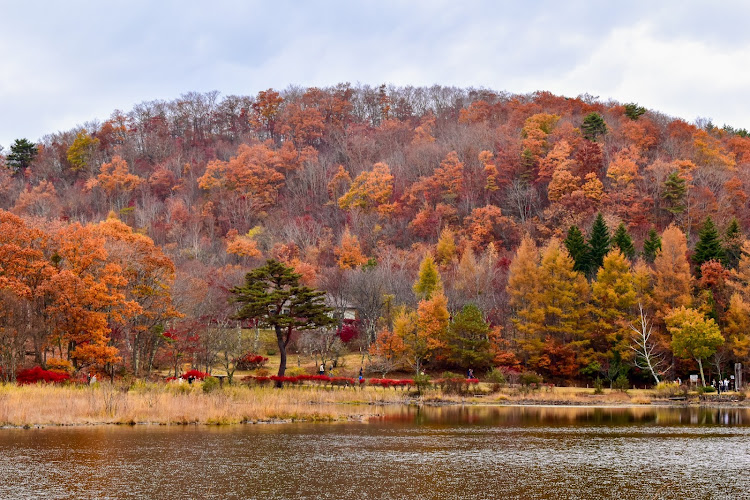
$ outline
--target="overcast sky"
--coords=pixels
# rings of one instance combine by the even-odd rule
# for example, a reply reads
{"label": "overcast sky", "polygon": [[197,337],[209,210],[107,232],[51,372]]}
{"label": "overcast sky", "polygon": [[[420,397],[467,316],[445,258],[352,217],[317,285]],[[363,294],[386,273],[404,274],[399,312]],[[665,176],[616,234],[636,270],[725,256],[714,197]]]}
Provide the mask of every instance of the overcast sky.
{"label": "overcast sky", "polygon": [[253,95],[266,88],[284,89],[290,85],[325,86],[343,82],[370,84],[471,86],[518,93],[546,90],[568,96],[586,94],[634,103],[691,121],[701,117],[739,128],[750,128],[750,31],[746,29],[750,13],[750,2],[665,1],[629,2],[587,1],[413,1],[301,0],[297,1],[153,0],[106,1],[0,0],[0,66],[0,144],[7,149],[14,139],[23,137],[36,141],[46,134],[66,130],[91,120],[105,121],[116,108],[128,112],[135,103],[157,99],[172,100],[187,92],[217,90],[222,94]]}

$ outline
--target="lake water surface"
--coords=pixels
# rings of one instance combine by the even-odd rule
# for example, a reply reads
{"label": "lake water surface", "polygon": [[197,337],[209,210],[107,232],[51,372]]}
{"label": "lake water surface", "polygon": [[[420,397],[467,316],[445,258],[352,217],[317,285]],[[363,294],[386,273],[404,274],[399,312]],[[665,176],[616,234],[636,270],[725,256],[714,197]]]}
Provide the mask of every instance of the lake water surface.
{"label": "lake water surface", "polygon": [[500,407],[383,408],[383,417],[360,423],[279,424],[218,427],[107,426],[70,428],[0,429],[0,498],[334,498],[338,499],[471,498],[575,499],[582,498],[750,498],[750,413],[749,409]]}

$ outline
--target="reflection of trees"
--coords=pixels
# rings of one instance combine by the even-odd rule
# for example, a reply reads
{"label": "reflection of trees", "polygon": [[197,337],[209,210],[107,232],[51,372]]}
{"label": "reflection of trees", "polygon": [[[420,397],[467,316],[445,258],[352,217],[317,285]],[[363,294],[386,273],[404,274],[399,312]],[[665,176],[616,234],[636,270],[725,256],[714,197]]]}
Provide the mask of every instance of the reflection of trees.
{"label": "reflection of trees", "polygon": [[550,428],[585,427],[630,427],[629,433],[642,427],[645,433],[654,425],[665,427],[671,426],[684,428],[701,425],[726,426],[744,426],[750,423],[748,408],[725,408],[667,407],[663,408],[647,407],[607,408],[575,407],[539,407],[535,406],[517,407],[421,406],[423,407],[402,407],[390,409],[378,420],[382,422],[442,426],[474,425],[495,427]]}

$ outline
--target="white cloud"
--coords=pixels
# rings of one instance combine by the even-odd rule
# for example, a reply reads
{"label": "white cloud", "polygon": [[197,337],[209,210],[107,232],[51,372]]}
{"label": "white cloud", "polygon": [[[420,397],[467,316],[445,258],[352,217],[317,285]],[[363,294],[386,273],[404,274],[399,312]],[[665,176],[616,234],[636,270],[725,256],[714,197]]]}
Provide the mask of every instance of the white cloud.
{"label": "white cloud", "polygon": [[742,95],[750,82],[746,63],[750,58],[750,37],[744,29],[750,6],[741,2],[716,4],[695,1],[622,3],[578,1],[497,2],[488,0],[465,3],[443,1],[345,0],[254,2],[215,1],[210,4],[194,1],[105,3],[82,0],[62,3],[33,0],[5,3],[0,38],[0,144],[7,147],[14,138],[26,137],[34,141],[47,133],[68,129],[91,119],[105,120],[115,108],[127,111],[134,103],[157,99],[175,99],[184,92],[218,90],[223,94],[253,94],[268,87],[285,88],[290,85],[331,85],[346,81],[372,84],[473,86],[516,92],[543,90],[573,96],[584,93],[640,104],[688,120],[703,116],[739,127],[749,127],[750,104]]}

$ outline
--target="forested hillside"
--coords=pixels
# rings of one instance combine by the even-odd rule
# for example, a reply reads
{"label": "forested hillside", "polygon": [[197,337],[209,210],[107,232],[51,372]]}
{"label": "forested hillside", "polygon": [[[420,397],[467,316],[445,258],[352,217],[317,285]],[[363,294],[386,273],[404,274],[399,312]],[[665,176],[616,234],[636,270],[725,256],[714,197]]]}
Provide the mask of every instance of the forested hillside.
{"label": "forested hillside", "polygon": [[358,320],[329,335],[307,333],[296,340],[299,352],[326,354],[335,342],[370,348],[372,366],[386,372],[397,367],[529,369],[553,381],[624,376],[641,381],[711,369],[713,374],[750,355],[750,245],[743,236],[749,228],[750,142],[747,131],[689,123],[631,103],[601,102],[590,96],[562,97],[543,92],[523,96],[475,89],[352,86],[345,83],[331,88],[269,90],[250,96],[189,93],[169,102],[146,102],[84,127],[48,135],[37,144],[20,139],[5,150],[0,175],[0,339],[4,377],[31,363],[142,374],[190,360],[204,366],[220,363],[228,352],[244,353],[249,347],[236,345],[234,306],[227,300],[246,272],[272,258],[292,266],[308,285],[327,291],[332,307],[357,309]]}

